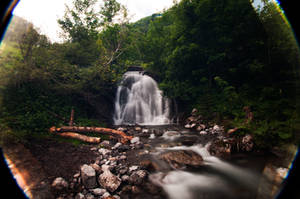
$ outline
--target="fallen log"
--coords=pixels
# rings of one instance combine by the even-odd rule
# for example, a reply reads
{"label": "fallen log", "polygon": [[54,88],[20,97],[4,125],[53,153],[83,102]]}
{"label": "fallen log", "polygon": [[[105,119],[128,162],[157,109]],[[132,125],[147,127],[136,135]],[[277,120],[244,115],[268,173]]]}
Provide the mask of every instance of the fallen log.
{"label": "fallen log", "polygon": [[57,133],[57,135],[59,135],[63,137],[67,137],[77,139],[85,142],[97,144],[98,143],[100,143],[101,139],[102,138],[95,137],[91,137],[83,135],[77,133],[69,132],[65,132],[61,133]]}
{"label": "fallen log", "polygon": [[122,131],[112,129],[108,128],[96,127],[86,127],[68,126],[63,126],[59,128],[53,127],[50,128],[50,132],[56,132],[60,133],[67,132],[88,133],[96,133],[109,134],[115,136],[121,137],[120,141],[123,143],[125,143],[133,138],[131,137],[133,136],[128,136]]}

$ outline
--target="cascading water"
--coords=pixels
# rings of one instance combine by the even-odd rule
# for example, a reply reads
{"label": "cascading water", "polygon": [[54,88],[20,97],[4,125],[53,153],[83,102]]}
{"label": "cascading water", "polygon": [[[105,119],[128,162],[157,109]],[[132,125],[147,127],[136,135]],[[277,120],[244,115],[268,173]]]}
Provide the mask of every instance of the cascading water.
{"label": "cascading water", "polygon": [[124,74],[123,79],[117,90],[115,105],[114,122],[115,125],[127,124],[128,125],[136,124],[151,125],[161,125],[170,123],[169,114],[169,100],[162,95],[162,91],[158,88],[157,84],[154,79],[140,71],[129,71]]}

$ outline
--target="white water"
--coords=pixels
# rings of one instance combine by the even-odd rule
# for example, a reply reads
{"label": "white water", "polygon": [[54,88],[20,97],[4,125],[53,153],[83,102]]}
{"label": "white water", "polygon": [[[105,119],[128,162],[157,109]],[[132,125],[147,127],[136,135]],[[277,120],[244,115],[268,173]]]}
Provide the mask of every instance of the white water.
{"label": "white water", "polygon": [[[239,198],[241,195],[238,196],[234,195],[234,187],[239,186],[246,187],[247,190],[255,193],[257,186],[259,175],[255,173],[240,167],[231,164],[221,160],[218,158],[210,155],[207,149],[209,147],[209,143],[204,146],[200,144],[191,146],[180,146],[165,148],[156,147],[157,152],[156,155],[165,151],[172,150],[191,150],[203,157],[204,165],[212,170],[200,173],[198,173],[182,170],[176,170],[165,173],[160,172],[150,175],[151,181],[157,185],[162,187],[168,195],[170,199],[178,199],[183,198],[187,199],[210,198]],[[243,198],[248,198],[248,193],[246,196],[242,195]]]}
{"label": "white water", "polygon": [[158,88],[157,83],[150,76],[146,75],[139,71],[129,71],[124,74],[123,79],[120,85],[117,90],[116,96],[114,117],[113,117],[115,125],[119,125],[124,124],[129,125],[133,124],[148,125],[161,125],[170,123],[169,114],[169,100],[163,97],[161,92]]}

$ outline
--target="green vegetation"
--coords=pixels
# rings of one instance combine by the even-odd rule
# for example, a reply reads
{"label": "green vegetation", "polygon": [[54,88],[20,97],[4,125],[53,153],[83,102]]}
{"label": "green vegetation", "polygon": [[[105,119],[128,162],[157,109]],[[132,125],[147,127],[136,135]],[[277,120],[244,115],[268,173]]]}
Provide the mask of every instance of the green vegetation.
{"label": "green vegetation", "polygon": [[[74,0],[72,8],[67,7],[64,17],[58,21],[65,34],[65,43],[51,43],[46,36],[39,34],[32,24],[20,18],[15,17],[0,50],[0,80],[1,104],[0,121],[1,125],[17,131],[36,132],[44,132],[51,126],[64,124],[68,119],[71,109],[75,109],[75,121],[81,125],[109,125],[112,114],[115,90],[118,82],[129,65],[142,65],[158,82],[165,95],[177,101],[180,112],[189,113],[193,107],[199,108],[200,114],[211,120],[226,121],[226,128],[239,127],[239,133],[252,133],[261,147],[268,147],[300,139],[296,136],[300,129],[300,108],[297,102],[299,95],[299,50],[292,31],[273,2],[265,0],[261,8],[254,9],[249,0],[230,0],[226,1],[206,0],[182,0],[169,9],[160,14],[153,14],[134,23],[129,23],[126,9],[115,0],[109,0],[96,12],[96,1]],[[253,118],[249,123],[245,122],[245,106],[253,113]]]}

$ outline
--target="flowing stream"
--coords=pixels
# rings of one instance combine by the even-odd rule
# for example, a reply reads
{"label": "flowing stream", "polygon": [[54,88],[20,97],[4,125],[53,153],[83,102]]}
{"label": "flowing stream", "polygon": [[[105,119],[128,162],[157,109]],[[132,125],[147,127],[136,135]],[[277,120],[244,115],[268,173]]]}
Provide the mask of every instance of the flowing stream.
{"label": "flowing stream", "polygon": [[169,106],[169,100],[162,95],[162,91],[160,91],[156,82],[156,81],[149,76],[144,74],[142,71],[127,71],[123,76],[121,83],[117,89],[115,105],[114,122],[115,125],[119,125],[123,124],[130,125],[138,124],[143,125],[162,125],[170,123],[169,114],[170,113]]}
{"label": "flowing stream", "polygon": [[[114,117],[113,117],[115,125],[148,125],[144,131],[149,136],[141,135],[142,142],[147,144],[148,149],[135,152],[135,154],[146,154],[146,159],[151,161],[160,167],[148,177],[155,184],[163,188],[170,199],[197,199],[202,198],[213,199],[242,198],[249,199],[268,198],[266,193],[270,193],[270,186],[269,182],[262,184],[263,180],[262,171],[264,167],[264,158],[256,158],[252,159],[248,156],[239,157],[237,160],[240,164],[232,164],[232,160],[229,162],[213,156],[209,153],[208,148],[212,140],[223,135],[217,133],[213,133],[206,129],[206,133],[202,134],[196,131],[187,131],[177,126],[174,131],[174,126],[169,125],[167,130],[163,130],[164,127],[158,127],[154,125],[166,125],[170,124],[170,102],[167,98],[163,97],[162,93],[158,88],[157,83],[150,76],[146,75],[141,71],[128,71],[124,75],[122,80],[117,90],[116,96]],[[173,156],[170,161],[163,160],[161,155],[170,151],[181,151],[176,154],[189,153],[191,151],[202,157],[203,161],[200,167],[190,167],[176,168],[172,166]],[[165,133],[158,135],[154,133],[158,130],[154,128],[158,128]],[[178,157],[177,161],[184,160],[186,157]],[[264,190],[263,192],[258,192],[258,188]]]}

